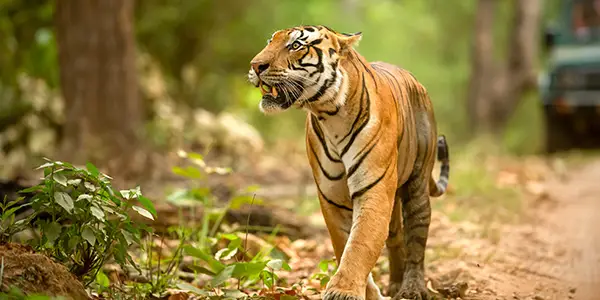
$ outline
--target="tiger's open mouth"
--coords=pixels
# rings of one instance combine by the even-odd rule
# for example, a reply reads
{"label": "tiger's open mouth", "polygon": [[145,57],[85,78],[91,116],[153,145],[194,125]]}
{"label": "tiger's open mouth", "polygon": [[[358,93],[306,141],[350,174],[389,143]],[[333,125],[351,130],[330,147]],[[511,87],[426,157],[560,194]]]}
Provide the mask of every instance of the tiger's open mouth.
{"label": "tiger's open mouth", "polygon": [[269,95],[273,97],[273,98],[277,98],[278,97],[278,93],[277,89],[273,86],[270,86],[265,83],[261,80],[259,82],[259,86],[263,97],[267,95]]}
{"label": "tiger's open mouth", "polygon": [[294,101],[292,99],[288,99],[281,90],[277,87],[273,85],[273,86],[267,84],[260,79],[258,85],[261,91],[262,97],[262,102],[266,104],[279,106],[284,109],[288,108],[292,105]]}

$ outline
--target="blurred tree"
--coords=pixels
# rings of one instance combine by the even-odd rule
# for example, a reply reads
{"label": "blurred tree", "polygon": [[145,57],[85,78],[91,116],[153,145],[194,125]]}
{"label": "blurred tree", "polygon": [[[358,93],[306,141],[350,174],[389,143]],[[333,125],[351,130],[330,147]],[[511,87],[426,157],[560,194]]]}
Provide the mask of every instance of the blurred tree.
{"label": "blurred tree", "polygon": [[507,57],[498,62],[494,60],[497,38],[494,34],[494,23],[499,10],[497,6],[499,2],[495,0],[479,0],[476,12],[474,37],[472,48],[472,67],[468,101],[468,110],[471,126],[478,132],[500,133],[506,125],[516,108],[525,93],[536,84],[536,71],[535,66],[538,53],[538,37],[540,29],[542,0],[513,0],[511,3],[513,11],[513,19],[510,23],[508,42]]}
{"label": "blurred tree", "polygon": [[131,170],[134,155],[138,145],[138,131],[142,124],[142,104],[138,95],[138,88],[135,44],[133,26],[134,0],[57,0],[55,17],[59,58],[61,87],[65,102],[65,136],[61,151],[62,155],[71,161],[79,163],[90,161],[108,168],[114,173],[123,174]]}

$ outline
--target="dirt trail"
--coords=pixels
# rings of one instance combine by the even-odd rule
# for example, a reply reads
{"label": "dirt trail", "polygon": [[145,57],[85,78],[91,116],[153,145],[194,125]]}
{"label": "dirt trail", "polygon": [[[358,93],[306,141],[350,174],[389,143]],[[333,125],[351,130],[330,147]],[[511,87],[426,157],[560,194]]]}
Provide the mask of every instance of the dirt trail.
{"label": "dirt trail", "polygon": [[497,250],[500,258],[494,261],[491,266],[475,277],[482,278],[487,276],[487,287],[494,292],[488,297],[476,297],[472,299],[566,299],[589,300],[600,299],[600,158],[583,167],[570,171],[566,177],[553,179],[546,183],[549,197],[532,204],[527,213],[527,221],[523,225],[506,229]]}

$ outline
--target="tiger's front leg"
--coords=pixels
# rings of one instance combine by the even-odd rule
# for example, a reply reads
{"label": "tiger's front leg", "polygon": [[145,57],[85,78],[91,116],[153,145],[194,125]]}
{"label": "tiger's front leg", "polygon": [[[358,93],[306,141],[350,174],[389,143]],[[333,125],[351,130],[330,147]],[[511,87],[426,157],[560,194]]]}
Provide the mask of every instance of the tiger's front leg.
{"label": "tiger's front leg", "polygon": [[337,273],[333,276],[327,286],[324,297],[325,300],[350,299],[364,299],[373,297],[366,294],[368,284],[372,284],[370,273],[382,251],[387,237],[393,204],[397,178],[395,157],[372,166],[367,160],[362,163],[367,163],[364,168],[365,172],[349,172],[348,185],[353,205],[352,222],[352,227],[342,255]]}

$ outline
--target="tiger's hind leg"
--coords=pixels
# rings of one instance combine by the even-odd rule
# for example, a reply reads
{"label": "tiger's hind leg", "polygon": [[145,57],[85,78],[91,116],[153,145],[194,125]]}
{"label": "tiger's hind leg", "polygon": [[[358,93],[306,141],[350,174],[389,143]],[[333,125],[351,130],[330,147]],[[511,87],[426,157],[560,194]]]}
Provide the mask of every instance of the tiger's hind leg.
{"label": "tiger's hind leg", "polygon": [[392,296],[396,295],[400,289],[403,279],[405,267],[406,253],[406,247],[404,241],[404,235],[402,223],[402,193],[406,194],[406,187],[399,187],[396,191],[393,211],[390,222],[388,237],[386,241],[386,246],[388,251],[390,275],[390,282],[387,295]]}
{"label": "tiger's hind leg", "polygon": [[408,180],[401,187],[402,192],[400,196],[402,205],[402,220],[404,232],[404,241],[406,249],[406,256],[402,281],[399,291],[393,298],[397,299],[403,299],[420,300],[429,299],[428,291],[425,284],[424,265],[425,251],[428,237],[431,215],[429,188],[429,181],[435,160],[436,133],[432,126],[433,122],[431,116],[423,112],[415,115],[417,134],[417,157]]}
{"label": "tiger's hind leg", "polygon": [[402,197],[402,208],[405,244],[406,248],[406,257],[402,282],[399,290],[393,299],[401,299],[424,300],[429,298],[424,278],[424,265],[425,251],[431,217],[431,210],[428,191],[427,180],[422,176],[418,176],[410,179],[406,184],[407,192],[406,197]]}

